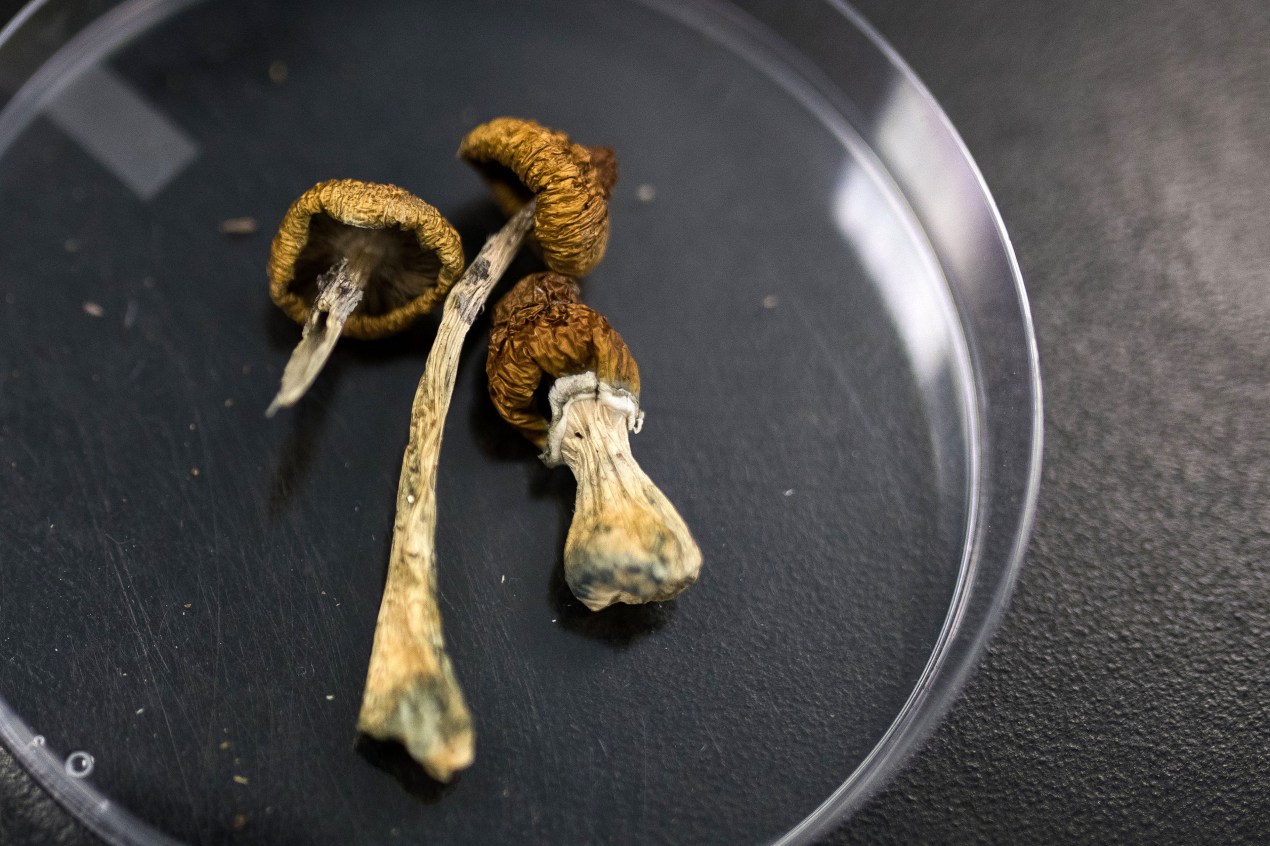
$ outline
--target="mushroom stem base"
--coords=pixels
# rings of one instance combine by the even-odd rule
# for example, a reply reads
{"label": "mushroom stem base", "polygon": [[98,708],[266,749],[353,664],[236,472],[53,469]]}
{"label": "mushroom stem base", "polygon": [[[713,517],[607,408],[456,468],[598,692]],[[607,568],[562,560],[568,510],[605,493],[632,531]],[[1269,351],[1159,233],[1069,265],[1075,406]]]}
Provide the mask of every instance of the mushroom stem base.
{"label": "mushroom stem base", "polygon": [[463,339],[532,226],[535,204],[531,202],[490,238],[447,296],[440,325],[413,402],[409,441],[403,459],[387,581],[377,623],[359,721],[359,730],[378,739],[397,739],[433,777],[444,781],[473,761],[474,741],[471,719],[445,649],[436,594],[436,477],[445,418],[454,388]]}
{"label": "mushroom stem base", "polygon": [[317,279],[319,291],[302,331],[302,338],[294,350],[284,370],[279,391],[266,411],[266,417],[273,417],[279,408],[292,406],[308,391],[329,358],[348,318],[362,301],[370,275],[357,267],[351,267],[346,258]]}
{"label": "mushroom stem base", "polygon": [[[435,780],[449,781],[456,771],[469,767],[474,757],[474,738],[471,719],[441,638],[441,619],[433,598],[435,590],[427,586],[401,587],[385,594],[376,632],[375,656],[370,666],[357,727],[359,731],[380,740],[398,740]],[[410,579],[414,569],[428,568],[423,565],[395,573],[399,585]]]}
{"label": "mushroom stem base", "polygon": [[574,517],[565,543],[564,576],[574,595],[593,612],[618,602],[636,604],[671,599],[697,581],[702,561],[702,554],[680,514],[632,458],[628,433],[641,417],[600,391],[576,394],[560,405],[548,440],[557,444],[559,457],[572,469],[578,484]]}

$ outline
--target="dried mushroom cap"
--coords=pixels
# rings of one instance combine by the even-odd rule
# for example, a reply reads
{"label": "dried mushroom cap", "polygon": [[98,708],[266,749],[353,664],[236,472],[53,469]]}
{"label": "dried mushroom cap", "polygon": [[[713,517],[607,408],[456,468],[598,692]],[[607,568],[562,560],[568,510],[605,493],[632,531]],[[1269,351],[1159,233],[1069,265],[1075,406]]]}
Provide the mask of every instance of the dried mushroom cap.
{"label": "dried mushroom cap", "polygon": [[541,248],[544,261],[552,270],[573,276],[584,276],[603,259],[609,235],[608,200],[617,177],[616,159],[611,148],[589,148],[571,142],[565,133],[551,130],[533,121],[514,118],[498,118],[473,129],[462,141],[458,154],[478,169],[490,184],[496,204],[509,216],[532,199],[537,198],[534,235]]}
{"label": "dried mushroom cap", "polygon": [[509,322],[515,313],[530,306],[540,306],[557,305],[580,302],[580,288],[573,278],[553,272],[542,272],[525,277],[499,300],[493,311],[492,322],[495,326]]}
{"label": "dried mushroom cap", "polygon": [[290,206],[273,241],[268,267],[271,299],[293,319],[303,324],[318,293],[318,277],[344,260],[362,267],[370,274],[363,301],[344,326],[343,335],[366,339],[379,338],[399,331],[440,303],[463,270],[464,260],[459,234],[435,208],[409,192],[393,185],[342,179],[315,184]]}
{"label": "dried mushroom cap", "polygon": [[554,273],[539,273],[524,278],[503,298],[495,309],[487,366],[491,397],[501,416],[540,448],[546,445],[549,422],[540,412],[535,395],[545,375],[553,379],[593,371],[600,382],[638,398],[640,383],[637,364],[621,336],[602,315],[577,300],[577,286],[570,278]]}

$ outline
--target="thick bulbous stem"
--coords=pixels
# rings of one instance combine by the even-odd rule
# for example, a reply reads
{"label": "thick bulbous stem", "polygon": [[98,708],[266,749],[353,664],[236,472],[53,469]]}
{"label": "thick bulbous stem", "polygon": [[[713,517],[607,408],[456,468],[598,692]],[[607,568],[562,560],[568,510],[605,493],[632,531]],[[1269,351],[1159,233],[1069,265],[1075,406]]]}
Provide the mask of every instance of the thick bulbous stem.
{"label": "thick bulbous stem", "polygon": [[594,612],[617,602],[635,604],[671,599],[698,580],[703,555],[679,513],[632,457],[628,433],[634,419],[629,408],[600,394],[577,395],[563,404],[552,425],[552,442],[560,460],[572,469],[578,485],[574,516],[565,545],[564,566],[566,580],[575,596]]}

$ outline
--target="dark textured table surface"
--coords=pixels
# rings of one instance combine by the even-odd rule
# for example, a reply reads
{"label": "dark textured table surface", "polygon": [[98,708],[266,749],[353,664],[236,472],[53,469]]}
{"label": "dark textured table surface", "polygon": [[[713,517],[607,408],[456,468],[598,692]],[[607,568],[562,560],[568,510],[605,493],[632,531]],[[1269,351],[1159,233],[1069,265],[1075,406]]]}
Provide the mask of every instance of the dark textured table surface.
{"label": "dark textured table surface", "polygon": [[[858,4],[939,98],[982,169],[1012,236],[1032,301],[1045,381],[1046,460],[1037,524],[1013,603],[980,669],[943,725],[894,783],[842,828],[833,842],[1263,842],[1270,831],[1270,721],[1265,668],[1270,654],[1270,244],[1266,234],[1270,173],[1270,7],[1263,2],[914,2]],[[17,843],[91,843],[0,752],[0,840]]]}

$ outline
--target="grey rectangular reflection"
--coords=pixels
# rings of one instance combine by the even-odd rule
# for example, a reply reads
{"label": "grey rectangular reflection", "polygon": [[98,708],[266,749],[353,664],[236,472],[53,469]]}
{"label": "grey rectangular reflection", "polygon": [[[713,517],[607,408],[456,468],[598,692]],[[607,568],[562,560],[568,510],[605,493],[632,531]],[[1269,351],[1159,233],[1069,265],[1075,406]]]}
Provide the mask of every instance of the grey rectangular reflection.
{"label": "grey rectangular reflection", "polygon": [[198,148],[192,138],[145,99],[128,83],[106,67],[94,64],[62,89],[45,107],[45,114],[69,136],[143,200],[152,199],[198,155]]}

